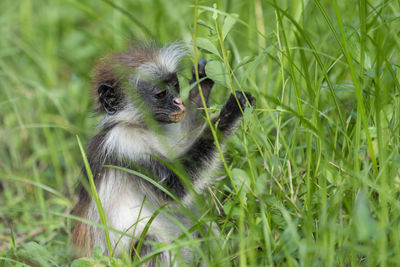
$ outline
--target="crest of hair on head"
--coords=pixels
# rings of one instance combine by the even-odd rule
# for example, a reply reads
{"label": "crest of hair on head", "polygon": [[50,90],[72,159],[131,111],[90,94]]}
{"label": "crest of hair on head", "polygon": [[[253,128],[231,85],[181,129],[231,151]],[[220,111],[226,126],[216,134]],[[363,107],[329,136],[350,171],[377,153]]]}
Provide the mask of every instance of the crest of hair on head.
{"label": "crest of hair on head", "polygon": [[186,55],[187,55],[189,50],[188,47],[180,43],[176,42],[169,45],[158,48],[151,47],[147,49],[148,53],[152,52],[152,56],[148,58],[149,59],[138,66],[136,76],[137,80],[141,79],[147,76],[152,77],[156,77],[163,73],[176,73],[180,60]]}
{"label": "crest of hair on head", "polygon": [[159,65],[162,69],[172,73],[175,72],[181,59],[186,55],[188,54],[188,47],[180,43],[176,43],[178,42],[162,47],[159,51],[158,56],[158,63]]}

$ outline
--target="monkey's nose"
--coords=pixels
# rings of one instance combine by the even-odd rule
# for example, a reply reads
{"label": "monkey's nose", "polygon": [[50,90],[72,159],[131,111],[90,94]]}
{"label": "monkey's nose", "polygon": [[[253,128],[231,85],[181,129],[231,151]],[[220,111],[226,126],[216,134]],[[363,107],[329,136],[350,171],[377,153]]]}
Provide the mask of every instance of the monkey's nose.
{"label": "monkey's nose", "polygon": [[179,96],[179,98],[174,98],[173,101],[175,104],[179,106],[183,104],[182,100]]}

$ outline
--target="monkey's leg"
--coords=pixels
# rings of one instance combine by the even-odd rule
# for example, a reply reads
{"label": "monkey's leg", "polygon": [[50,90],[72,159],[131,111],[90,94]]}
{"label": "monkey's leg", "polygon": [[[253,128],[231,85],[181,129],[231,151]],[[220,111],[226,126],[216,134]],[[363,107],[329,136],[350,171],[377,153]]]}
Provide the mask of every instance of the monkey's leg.
{"label": "monkey's leg", "polygon": [[[76,251],[75,256],[76,258],[88,256],[92,256],[91,255],[93,249],[92,234],[90,226],[88,224],[78,221],[75,225],[72,234],[71,238],[71,242],[77,250]],[[81,212],[78,213],[77,216],[87,219],[87,207],[84,207]]]}
{"label": "monkey's leg", "polygon": [[[154,236],[155,235],[149,234],[144,238],[144,241],[141,246],[140,251],[136,251],[140,248],[137,247],[138,243],[135,244],[135,247],[136,253],[139,252],[140,259],[142,259],[149,255],[153,250],[153,245],[150,243],[156,243],[160,241]],[[143,263],[143,266],[151,267],[162,266],[174,266],[176,265],[171,265],[171,260],[170,256],[167,252],[163,252],[158,255]],[[135,251],[132,251],[132,258],[136,257]]]}
{"label": "monkey's leg", "polygon": [[[145,257],[147,255],[153,250],[153,246],[147,242],[150,241],[156,241],[156,238],[150,235],[147,235],[144,239],[144,241],[140,249],[139,254],[139,255],[141,259]],[[146,266],[151,267],[156,267],[157,257],[155,257],[143,264]],[[133,259],[136,255],[135,254],[139,248],[137,247],[138,245],[136,242],[135,247],[135,251],[132,251],[132,257]]]}

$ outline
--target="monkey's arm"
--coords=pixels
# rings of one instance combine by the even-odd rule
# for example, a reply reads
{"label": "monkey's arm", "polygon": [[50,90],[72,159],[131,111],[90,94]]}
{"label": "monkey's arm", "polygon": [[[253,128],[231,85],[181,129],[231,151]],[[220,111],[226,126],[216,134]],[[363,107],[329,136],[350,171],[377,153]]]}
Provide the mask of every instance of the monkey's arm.
{"label": "monkey's arm", "polygon": [[[199,90],[199,85],[192,85],[196,83],[195,69],[192,65],[192,77],[189,83],[192,87],[189,93],[189,103],[186,104],[187,108],[187,112],[185,118],[183,122],[183,132],[189,132],[203,125],[202,116],[204,112],[202,109],[203,105]],[[210,94],[214,83],[211,79],[207,78],[205,67],[207,63],[206,59],[202,59],[198,64],[199,79],[205,79],[200,82],[200,86],[207,106],[209,101]]]}
{"label": "monkey's arm", "polygon": [[[200,80],[204,78],[206,78],[202,81],[200,82],[200,86],[207,106],[208,106],[208,102],[212,87],[213,87],[214,83],[211,79],[207,78],[206,77],[207,77],[205,69],[207,62],[204,58],[198,63],[198,70],[199,78]],[[192,105],[193,105],[197,108],[203,107],[203,105],[200,94],[199,90],[199,86],[197,85],[198,86],[193,86],[193,87],[189,93],[189,99]],[[196,82],[196,78],[195,69],[193,65],[192,67],[192,78],[189,83],[192,85]]]}
{"label": "monkey's arm", "polygon": [[[210,127],[206,127],[197,139],[196,139],[185,153],[179,157],[179,161],[190,178],[190,182],[194,185],[197,180],[202,178],[202,172],[209,170],[213,162],[217,158],[218,153]],[[239,103],[243,111],[245,108],[247,99],[251,105],[254,101],[254,99],[249,93],[243,94],[240,92],[236,92],[238,101],[237,102],[232,94],[221,110],[219,117],[215,119],[217,132],[224,138],[230,136],[243,115],[238,105]],[[184,197],[186,194],[185,188],[180,178],[171,170],[160,161],[153,159],[151,162],[151,168],[153,173],[180,198]]]}

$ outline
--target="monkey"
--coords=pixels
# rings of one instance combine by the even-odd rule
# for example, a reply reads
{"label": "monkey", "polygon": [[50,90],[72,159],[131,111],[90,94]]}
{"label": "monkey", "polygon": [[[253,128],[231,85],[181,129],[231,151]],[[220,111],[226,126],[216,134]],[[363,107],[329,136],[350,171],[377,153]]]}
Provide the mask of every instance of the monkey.
{"label": "monkey", "polygon": [[[180,96],[180,86],[178,78],[178,66],[182,58],[187,55],[187,50],[182,44],[174,43],[164,46],[151,45],[133,46],[124,52],[112,53],[102,58],[94,69],[91,89],[95,103],[95,110],[103,117],[98,125],[99,133],[90,140],[87,150],[87,157],[99,197],[106,215],[107,223],[110,227],[126,234],[109,232],[109,239],[115,256],[130,252],[133,258],[138,245],[138,240],[149,223],[144,240],[139,252],[140,258],[152,252],[152,242],[170,243],[183,232],[170,216],[172,216],[188,229],[193,225],[193,221],[178,212],[171,212],[169,216],[160,212],[149,222],[156,210],[166,205],[177,208],[177,200],[190,209],[194,209],[193,195],[202,193],[207,182],[211,182],[210,173],[218,167],[218,152],[211,127],[204,119],[204,103],[207,107],[214,81],[207,77],[205,70],[207,61],[203,59],[198,63],[199,82],[196,82],[195,69],[193,65],[188,100],[185,105]],[[212,119],[212,125],[219,138],[227,138],[232,135],[240,122],[246,105],[254,105],[255,98],[250,94],[236,91],[235,95],[231,94],[217,116]],[[107,248],[104,232],[101,228],[78,221],[72,231],[71,242],[79,252],[77,256],[91,256],[94,247],[98,246],[106,253],[111,253]],[[94,201],[81,181],[77,189],[78,200],[72,214],[100,224],[100,218]],[[158,262],[163,266],[173,265],[173,254],[163,252],[147,262],[147,266],[155,266]],[[121,167],[145,174],[152,179],[153,183],[134,173],[109,166]],[[192,253],[186,249],[181,250],[187,264],[193,259]],[[184,179],[171,167],[179,165],[188,179]],[[86,170],[82,168],[83,175],[88,178]],[[167,191],[162,190],[157,185],[164,187]]]}

